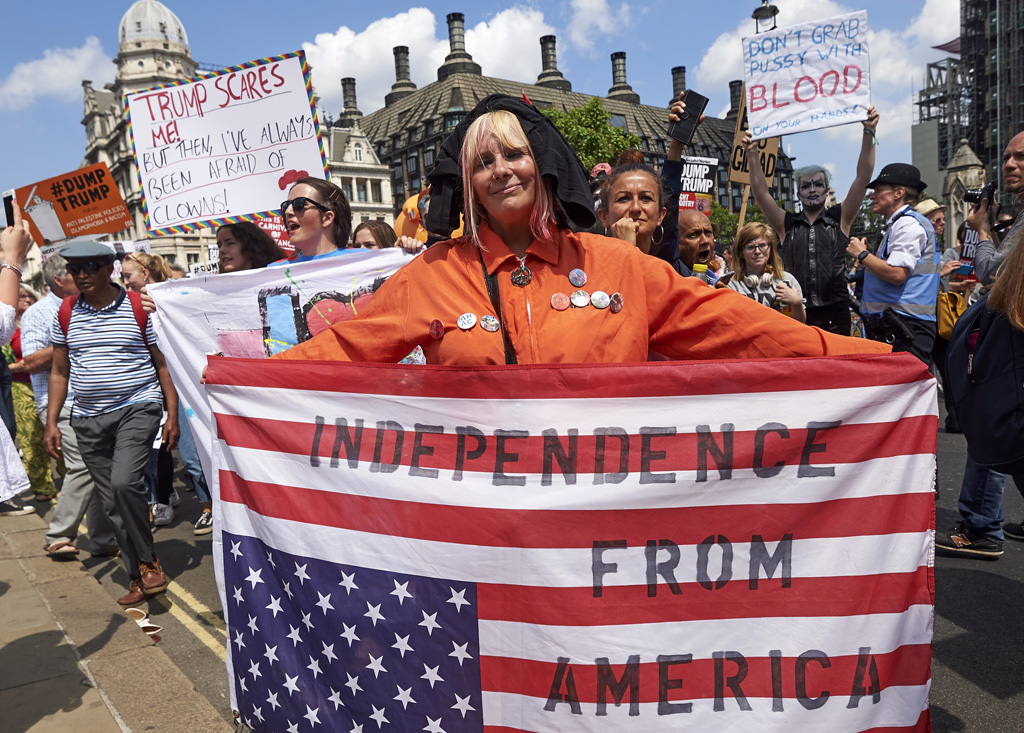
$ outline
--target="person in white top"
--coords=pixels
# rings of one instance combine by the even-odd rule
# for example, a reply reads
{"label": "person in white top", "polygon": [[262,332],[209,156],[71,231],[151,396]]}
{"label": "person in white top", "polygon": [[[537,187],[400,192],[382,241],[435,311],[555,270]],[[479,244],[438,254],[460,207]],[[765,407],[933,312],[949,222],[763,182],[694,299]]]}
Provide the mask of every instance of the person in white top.
{"label": "person in white top", "polygon": [[[22,267],[32,241],[26,225],[22,220],[17,202],[13,202],[14,225],[6,227],[0,235],[0,247],[3,253],[3,261],[0,265],[0,344],[7,344],[16,328],[15,313],[19,292]],[[32,507],[11,505],[8,500],[29,488],[30,484],[11,435],[5,425],[0,422],[0,516],[15,516],[33,513]]]}

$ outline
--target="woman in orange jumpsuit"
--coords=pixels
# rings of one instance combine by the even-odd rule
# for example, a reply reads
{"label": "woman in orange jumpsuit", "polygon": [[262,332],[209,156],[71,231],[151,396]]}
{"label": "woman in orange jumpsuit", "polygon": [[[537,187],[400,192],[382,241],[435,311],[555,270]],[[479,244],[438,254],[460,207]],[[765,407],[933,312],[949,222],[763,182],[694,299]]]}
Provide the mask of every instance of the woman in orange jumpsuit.
{"label": "woman in orange jumpsuit", "polygon": [[397,362],[419,344],[429,364],[469,365],[519,363],[643,362],[651,350],[673,359],[781,357],[887,352],[890,348],[876,342],[833,335],[799,323],[728,290],[710,288],[696,278],[682,278],[664,262],[608,237],[571,232],[569,222],[582,229],[593,225],[594,215],[586,174],[569,145],[548,120],[533,107],[511,97],[493,95],[482,101],[444,144],[431,177],[430,231],[450,231],[465,211],[465,236],[434,245],[393,275],[358,316],[280,354],[275,358],[296,359]]}

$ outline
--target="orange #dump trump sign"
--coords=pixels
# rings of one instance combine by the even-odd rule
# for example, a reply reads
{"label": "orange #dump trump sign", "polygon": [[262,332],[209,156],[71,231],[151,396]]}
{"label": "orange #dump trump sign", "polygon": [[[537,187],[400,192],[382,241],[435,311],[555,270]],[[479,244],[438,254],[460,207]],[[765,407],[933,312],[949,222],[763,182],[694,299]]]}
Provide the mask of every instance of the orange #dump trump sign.
{"label": "orange #dump trump sign", "polygon": [[133,222],[122,196],[105,162],[99,163],[16,189],[15,198],[21,207],[34,241],[39,245],[44,257],[52,253],[62,241],[74,237],[115,233],[131,226]]}

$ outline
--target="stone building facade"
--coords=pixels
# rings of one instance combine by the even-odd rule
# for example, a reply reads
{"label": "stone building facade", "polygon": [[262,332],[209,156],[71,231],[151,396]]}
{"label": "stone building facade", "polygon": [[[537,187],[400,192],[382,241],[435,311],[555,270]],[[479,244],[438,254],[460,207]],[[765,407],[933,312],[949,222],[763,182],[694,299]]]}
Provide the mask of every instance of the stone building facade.
{"label": "stone building facade", "polygon": [[[120,240],[144,240],[146,233],[140,189],[132,152],[123,96],[137,91],[194,77],[201,73],[200,66],[193,58],[184,26],[173,12],[157,0],[138,0],[127,11],[120,22],[115,81],[100,89],[93,88],[91,81],[83,81],[84,107],[83,125],[86,132],[86,150],[82,165],[106,162],[128,206],[135,225],[111,237]],[[355,224],[373,217],[393,223],[393,204],[389,166],[381,163],[371,143],[359,127],[359,113],[343,114],[336,124],[322,131],[330,178],[345,190],[351,201]],[[186,267],[194,263],[207,264],[210,259],[216,259],[214,230],[204,229],[189,234],[149,239],[150,250]],[[351,107],[355,108],[353,81]]]}
{"label": "stone building facade", "polygon": [[[425,174],[429,171],[442,141],[479,101],[490,94],[502,93],[517,97],[524,93],[537,108],[554,108],[564,111],[582,106],[594,96],[572,91],[572,85],[558,70],[555,36],[544,36],[540,41],[543,70],[534,84],[485,76],[466,50],[464,40],[464,17],[460,12],[447,15],[450,53],[437,71],[437,81],[418,89],[411,80],[408,47],[394,47],[396,81],[385,100],[385,107],[362,118],[359,124],[373,144],[378,156],[391,170],[396,206],[426,185]],[[643,104],[627,82],[625,52],[612,54],[612,85],[601,101],[611,116],[611,124],[639,136],[643,153],[652,166],[661,167],[669,144],[667,108],[686,86],[684,66],[671,70],[673,95],[662,107]],[[724,119],[709,117],[698,127],[690,154],[719,159],[718,203],[733,211],[740,210],[742,187],[728,182],[728,165],[738,111],[742,102],[741,81],[730,83],[731,109]],[[791,210],[794,206],[791,159],[780,150],[775,186],[776,198]]]}

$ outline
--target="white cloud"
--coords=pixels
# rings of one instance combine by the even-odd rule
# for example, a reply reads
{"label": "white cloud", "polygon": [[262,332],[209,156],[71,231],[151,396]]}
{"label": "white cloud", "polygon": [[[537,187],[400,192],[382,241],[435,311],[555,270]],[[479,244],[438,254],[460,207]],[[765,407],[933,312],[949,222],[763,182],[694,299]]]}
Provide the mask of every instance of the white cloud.
{"label": "white cloud", "polygon": [[115,69],[110,56],[106,55],[97,36],[89,36],[80,47],[69,49],[49,49],[44,51],[42,58],[17,64],[0,85],[0,110],[15,111],[26,109],[42,98],[52,97],[65,101],[73,101],[82,97],[81,80],[86,79],[92,80],[97,88],[113,80]]}
{"label": "white cloud", "polygon": [[[695,72],[699,88],[711,89],[723,87],[731,80],[743,79],[743,61],[742,38],[754,35],[754,22],[749,17],[738,22],[736,29],[718,36],[702,58]],[[784,27],[851,12],[851,9],[831,0],[789,0],[780,14],[776,19],[780,27]]]}
{"label": "white cloud", "polygon": [[928,47],[943,44],[952,40],[959,35],[960,25],[960,0],[926,0],[922,11],[911,23],[906,32],[908,37],[917,39],[920,44]]}
{"label": "white cloud", "polygon": [[482,22],[466,31],[466,49],[480,65],[485,75],[505,79],[514,79],[529,82],[536,78],[542,69],[541,52],[539,40],[542,36],[554,34],[554,28],[546,23],[541,11],[516,6],[501,12],[488,22]]}
{"label": "white cloud", "polygon": [[623,2],[614,8],[607,0],[571,0],[571,17],[566,29],[570,42],[581,50],[593,53],[594,49],[593,36],[597,33],[608,35],[614,35],[628,29],[632,24],[633,11],[629,4]]}
{"label": "white cloud", "polygon": [[[395,81],[393,46],[409,47],[411,79],[419,88],[435,81],[437,69],[450,51],[447,24],[425,8],[414,9],[376,21],[360,32],[341,25],[336,32],[318,34],[313,41],[303,44],[313,70],[313,81],[323,107],[336,116],[344,107],[340,78],[351,77],[356,80],[357,106],[366,115],[384,106],[384,98]],[[516,6],[465,30],[466,49],[481,66],[485,75],[513,79],[528,79],[541,73],[540,37],[555,31],[545,22],[542,11]]]}
{"label": "white cloud", "polygon": [[448,52],[447,30],[443,41],[436,37],[436,21],[432,11],[422,8],[413,8],[408,11],[373,22],[360,33],[342,25],[335,33],[318,33],[313,42],[302,44],[313,70],[313,81],[323,107],[336,115],[344,108],[340,78],[355,77],[357,85],[357,106],[365,115],[380,108],[395,79],[393,46],[407,46],[410,51],[410,69],[412,79],[419,87],[436,80],[436,70]]}

